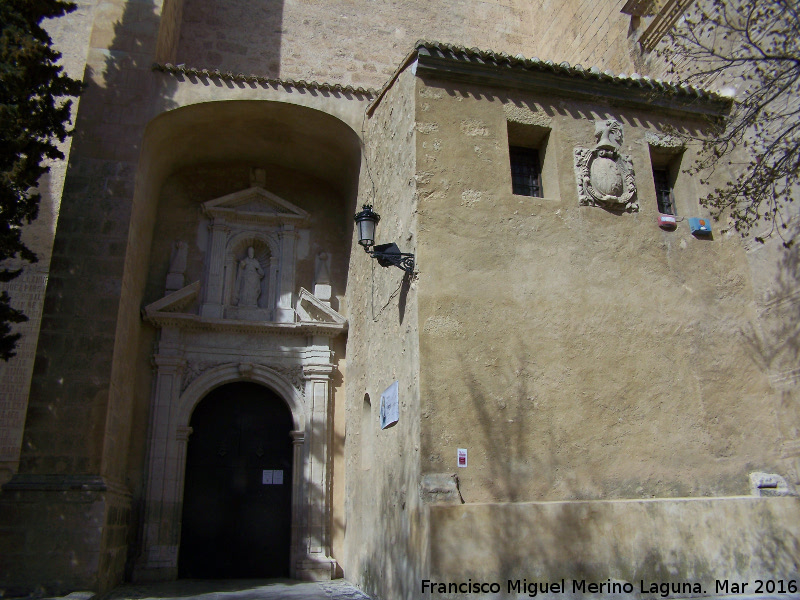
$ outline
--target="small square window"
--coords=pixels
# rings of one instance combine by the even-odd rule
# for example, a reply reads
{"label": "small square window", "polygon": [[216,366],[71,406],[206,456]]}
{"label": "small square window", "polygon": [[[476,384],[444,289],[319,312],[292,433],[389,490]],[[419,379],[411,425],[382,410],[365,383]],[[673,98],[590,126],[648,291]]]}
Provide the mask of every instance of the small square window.
{"label": "small square window", "polygon": [[543,197],[541,181],[541,164],[539,158],[539,154],[537,150],[528,148],[511,146],[509,149],[511,169],[513,194],[520,195],[538,197]]}

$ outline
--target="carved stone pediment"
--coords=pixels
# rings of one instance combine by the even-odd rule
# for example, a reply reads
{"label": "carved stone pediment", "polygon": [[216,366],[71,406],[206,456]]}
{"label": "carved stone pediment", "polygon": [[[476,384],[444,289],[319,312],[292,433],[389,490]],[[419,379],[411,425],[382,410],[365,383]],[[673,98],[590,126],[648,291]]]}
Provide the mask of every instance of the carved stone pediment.
{"label": "carved stone pediment", "polygon": [[152,318],[158,313],[181,313],[187,307],[197,298],[200,288],[200,281],[196,281],[191,284],[173,292],[169,293],[164,297],[146,306],[143,310],[146,317]]}
{"label": "carved stone pediment", "polygon": [[638,211],[638,204],[632,158],[620,152],[623,136],[621,124],[614,119],[596,122],[595,135],[598,141],[597,145],[591,149],[580,147],[574,149],[574,164],[578,188],[579,204],[587,206],[601,206],[611,210],[633,212]]}
{"label": "carved stone pediment", "polygon": [[203,203],[202,207],[203,213],[211,219],[234,223],[239,222],[244,223],[253,222],[265,225],[293,224],[300,225],[307,223],[309,219],[309,213],[286,200],[260,187],[255,186]]}
{"label": "carved stone pediment", "polygon": [[328,305],[305,289],[301,287],[296,306],[296,312],[300,322],[305,323],[333,323],[342,325],[346,323],[346,318],[333,309]]}

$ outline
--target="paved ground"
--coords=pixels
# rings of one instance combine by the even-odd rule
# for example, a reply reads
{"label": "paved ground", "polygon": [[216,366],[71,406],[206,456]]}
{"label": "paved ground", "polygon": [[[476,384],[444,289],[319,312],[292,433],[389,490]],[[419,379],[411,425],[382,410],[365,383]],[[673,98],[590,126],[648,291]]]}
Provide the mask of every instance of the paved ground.
{"label": "paved ground", "polygon": [[[178,581],[146,585],[126,584],[94,600],[186,600],[191,599],[206,600],[371,600],[368,596],[344,580],[337,580],[326,582],[301,582],[290,580],[253,580],[211,581],[182,580]],[[76,597],[68,600],[81,600]]]}
{"label": "paved ground", "polygon": [[[133,584],[126,584],[100,596],[95,596],[90,592],[78,592],[59,598],[40,600],[372,600],[368,596],[344,580],[314,583],[289,580],[237,580],[213,581],[181,580],[173,582],[141,585]],[[700,600],[800,600],[799,594],[773,595],[739,595],[734,594],[726,596],[705,596]],[[438,595],[427,594],[419,598],[426,600],[434,600]],[[615,595],[615,600],[627,600],[627,595]],[[662,600],[656,596],[650,596],[656,600]],[[475,595],[476,599],[487,597]],[[584,597],[590,599],[591,594]]]}

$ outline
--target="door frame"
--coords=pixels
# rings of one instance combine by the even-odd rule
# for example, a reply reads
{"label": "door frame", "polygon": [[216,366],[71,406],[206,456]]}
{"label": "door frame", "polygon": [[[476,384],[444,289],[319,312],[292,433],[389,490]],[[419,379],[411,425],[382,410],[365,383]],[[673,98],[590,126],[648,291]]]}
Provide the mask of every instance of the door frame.
{"label": "door frame", "polygon": [[328,453],[330,432],[328,425],[330,382],[335,366],[327,363],[296,366],[255,364],[251,362],[218,364],[200,373],[182,390],[186,374],[197,370],[202,361],[188,361],[184,356],[156,355],[153,360],[157,370],[151,415],[148,473],[141,555],[134,571],[134,581],[176,580],[182,513],[187,443],[192,431],[189,423],[195,407],[212,390],[225,384],[240,381],[254,382],[268,388],[286,403],[291,412],[294,428],[291,432],[293,453],[290,573],[294,579],[318,580],[331,579],[337,564],[330,556],[329,528],[330,498],[328,481],[329,463]]}

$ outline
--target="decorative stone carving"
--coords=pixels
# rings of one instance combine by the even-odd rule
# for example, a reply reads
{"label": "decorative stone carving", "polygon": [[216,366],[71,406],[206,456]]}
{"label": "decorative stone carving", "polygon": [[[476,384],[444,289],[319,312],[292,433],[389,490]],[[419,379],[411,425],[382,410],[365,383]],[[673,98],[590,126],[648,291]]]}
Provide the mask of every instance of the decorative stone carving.
{"label": "decorative stone carving", "polygon": [[234,304],[241,307],[257,307],[259,298],[261,294],[261,281],[264,277],[264,271],[258,259],[254,257],[254,249],[251,245],[247,250],[247,256],[239,262],[238,272],[234,292]]}
{"label": "decorative stone carving", "polygon": [[241,362],[238,366],[239,373],[243,376],[248,377],[252,374],[254,366],[253,363],[247,362]]}
{"label": "decorative stone carving", "polygon": [[291,382],[292,386],[296,389],[303,395],[305,395],[305,383],[303,373],[303,366],[294,366],[290,367],[284,366],[271,366],[270,368],[282,375]]}
{"label": "decorative stone carving", "polygon": [[189,361],[185,368],[183,380],[181,388],[181,392],[185,391],[192,381],[208,370],[225,363],[217,361]]}
{"label": "decorative stone carving", "polygon": [[300,322],[304,323],[308,322],[321,323],[342,324],[346,323],[345,317],[330,307],[330,302],[325,302],[301,287],[295,309],[295,311]]}
{"label": "decorative stone carving", "polygon": [[649,146],[662,149],[677,150],[684,148],[684,142],[680,137],[673,135],[649,131],[645,133],[645,140]]}
{"label": "decorative stone carving", "polygon": [[579,201],[581,205],[592,206],[601,206],[612,210],[633,212],[638,210],[633,165],[631,157],[620,152],[623,136],[622,124],[613,119],[596,122],[595,136],[598,141],[593,149],[578,147],[574,149],[575,171],[577,180]]}
{"label": "decorative stone carving", "polygon": [[329,306],[332,295],[332,290],[330,272],[330,268],[331,258],[329,253],[322,251],[317,256],[315,262],[315,271],[314,294],[320,301]]}
{"label": "decorative stone carving", "polygon": [[307,231],[310,221],[309,213],[261,187],[266,181],[264,172],[257,169],[254,173],[254,187],[205,202],[202,206],[204,215],[209,219],[210,236],[207,248],[200,316],[209,319],[226,319],[257,322],[294,322],[293,300],[295,296],[295,279],[297,240],[303,231]]}
{"label": "decorative stone carving", "polygon": [[183,241],[176,241],[173,247],[171,257],[169,271],[166,280],[166,292],[179,290],[184,287],[184,274],[187,266],[188,258],[188,244]]}

